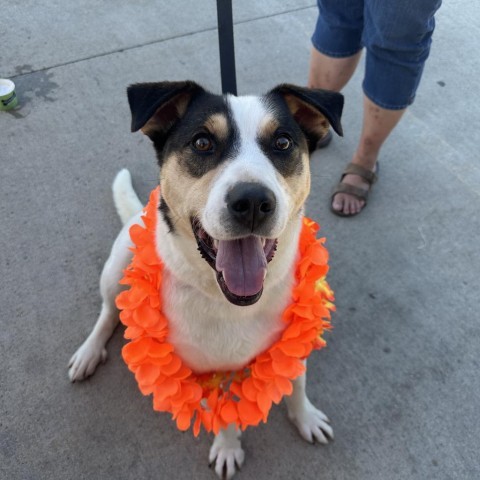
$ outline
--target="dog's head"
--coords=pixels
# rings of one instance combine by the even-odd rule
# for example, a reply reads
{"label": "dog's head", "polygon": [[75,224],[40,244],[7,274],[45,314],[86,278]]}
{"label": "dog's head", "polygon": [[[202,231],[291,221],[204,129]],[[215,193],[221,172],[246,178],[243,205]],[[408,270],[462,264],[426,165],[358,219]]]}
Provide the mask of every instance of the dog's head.
{"label": "dog's head", "polygon": [[254,304],[262,294],[267,268],[287,231],[291,241],[297,238],[304,203],[310,190],[309,154],[330,127],[342,136],[340,120],[343,104],[342,94],[322,90],[314,90],[283,84],[262,96],[222,96],[211,94],[194,82],[164,82],[131,85],[127,90],[132,116],[132,131],[142,130],[153,142],[160,166],[161,201],[160,206],[161,215],[171,234],[195,245],[206,262],[202,262],[201,268],[212,268],[221,291],[231,303],[242,306]]}

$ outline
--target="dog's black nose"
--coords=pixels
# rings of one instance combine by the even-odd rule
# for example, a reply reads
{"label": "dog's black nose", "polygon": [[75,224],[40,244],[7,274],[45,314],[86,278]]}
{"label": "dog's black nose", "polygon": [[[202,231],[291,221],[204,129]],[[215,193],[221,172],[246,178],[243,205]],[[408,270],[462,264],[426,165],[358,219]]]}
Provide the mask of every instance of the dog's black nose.
{"label": "dog's black nose", "polygon": [[231,214],[239,223],[248,228],[252,232],[270,217],[274,214],[276,207],[276,201],[274,193],[269,189],[262,185],[257,183],[245,183],[238,184],[229,191],[226,198],[228,209]]}

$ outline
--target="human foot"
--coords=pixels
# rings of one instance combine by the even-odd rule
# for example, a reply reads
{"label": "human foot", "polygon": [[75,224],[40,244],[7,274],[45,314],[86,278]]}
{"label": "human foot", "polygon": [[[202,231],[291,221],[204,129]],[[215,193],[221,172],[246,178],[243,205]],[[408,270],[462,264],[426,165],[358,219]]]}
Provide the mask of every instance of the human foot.
{"label": "human foot", "polygon": [[332,195],[331,211],[340,216],[353,216],[358,214],[366,206],[368,195],[372,185],[377,179],[376,173],[378,166],[374,167],[374,172],[357,164],[349,163],[342,176],[341,181],[336,187]]}

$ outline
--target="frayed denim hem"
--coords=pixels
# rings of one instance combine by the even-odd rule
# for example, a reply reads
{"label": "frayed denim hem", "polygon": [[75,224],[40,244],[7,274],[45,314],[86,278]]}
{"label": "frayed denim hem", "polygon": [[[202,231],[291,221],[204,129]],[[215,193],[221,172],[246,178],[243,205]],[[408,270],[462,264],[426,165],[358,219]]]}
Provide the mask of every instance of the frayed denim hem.
{"label": "frayed denim hem", "polygon": [[322,48],[315,42],[314,37],[312,37],[311,40],[313,47],[319,52],[329,57],[336,58],[347,58],[352,56],[356,54],[362,50],[363,46],[356,50],[354,50],[347,52],[333,52]]}
{"label": "frayed denim hem", "polygon": [[365,85],[365,80],[362,85],[363,92],[367,98],[371,101],[376,105],[384,109],[391,110],[402,110],[407,108],[413,104],[415,97],[415,95],[411,97],[408,103],[403,104],[399,105],[395,105],[383,102],[377,99],[366,90]]}

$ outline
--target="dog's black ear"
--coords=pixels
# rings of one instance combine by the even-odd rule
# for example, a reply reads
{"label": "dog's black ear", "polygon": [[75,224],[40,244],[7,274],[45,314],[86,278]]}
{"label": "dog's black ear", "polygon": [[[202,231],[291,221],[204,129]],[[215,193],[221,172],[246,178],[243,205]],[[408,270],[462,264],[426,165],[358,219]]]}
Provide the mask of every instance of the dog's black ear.
{"label": "dog's black ear", "polygon": [[270,94],[278,94],[283,97],[291,113],[304,132],[307,137],[310,149],[313,150],[317,142],[328,133],[329,124],[338,135],[343,136],[343,131],[341,123],[341,118],[344,102],[344,98],[342,94],[336,92],[320,89],[311,89],[288,84],[282,84],[271,90]]}
{"label": "dog's black ear", "polygon": [[141,83],[130,85],[127,89],[127,94],[132,116],[131,130],[134,132],[140,129],[154,141],[160,140],[184,114],[192,98],[200,93],[205,92],[203,88],[194,82],[190,81],[176,82]]}

